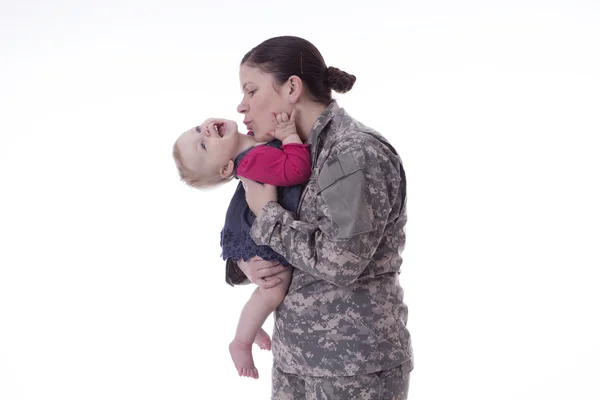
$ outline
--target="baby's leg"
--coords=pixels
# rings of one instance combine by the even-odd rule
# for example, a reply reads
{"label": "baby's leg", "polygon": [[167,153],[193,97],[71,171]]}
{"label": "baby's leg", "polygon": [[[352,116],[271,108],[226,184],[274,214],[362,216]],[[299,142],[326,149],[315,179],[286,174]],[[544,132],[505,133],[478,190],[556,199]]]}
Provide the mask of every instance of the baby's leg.
{"label": "baby's leg", "polygon": [[254,344],[258,345],[260,349],[265,350],[271,350],[271,340],[269,336],[264,329],[260,328],[259,329],[256,336],[254,340]]}
{"label": "baby's leg", "polygon": [[229,347],[231,356],[239,375],[249,377],[258,378],[258,372],[254,364],[252,356],[252,345],[255,341],[262,347],[270,347],[270,340],[267,335],[261,327],[267,318],[277,307],[283,300],[287,292],[291,278],[292,268],[287,268],[286,270],[276,275],[274,275],[283,281],[274,287],[269,289],[263,289],[259,287],[254,291],[251,297],[243,308],[238,324],[235,337]]}

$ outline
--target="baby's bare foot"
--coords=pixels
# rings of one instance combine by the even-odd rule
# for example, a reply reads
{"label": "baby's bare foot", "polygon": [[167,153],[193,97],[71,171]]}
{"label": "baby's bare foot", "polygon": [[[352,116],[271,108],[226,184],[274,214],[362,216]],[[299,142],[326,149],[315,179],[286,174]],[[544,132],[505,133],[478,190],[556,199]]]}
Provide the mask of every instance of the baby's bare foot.
{"label": "baby's bare foot", "polygon": [[254,343],[258,345],[261,349],[266,350],[271,350],[271,340],[268,334],[261,327],[257,333],[256,337],[255,338]]}
{"label": "baby's bare foot", "polygon": [[239,342],[234,339],[229,346],[229,351],[235,366],[238,372],[239,376],[251,377],[255,379],[259,378],[258,371],[254,364],[252,354],[252,344],[247,344]]}

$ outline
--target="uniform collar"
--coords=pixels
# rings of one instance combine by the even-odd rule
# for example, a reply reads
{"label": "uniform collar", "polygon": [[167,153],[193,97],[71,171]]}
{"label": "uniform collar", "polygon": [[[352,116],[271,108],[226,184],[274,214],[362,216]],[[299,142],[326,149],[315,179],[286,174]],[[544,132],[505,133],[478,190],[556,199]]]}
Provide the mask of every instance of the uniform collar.
{"label": "uniform collar", "polygon": [[327,107],[321,114],[317,119],[312,128],[308,140],[308,144],[312,144],[316,143],[317,139],[321,133],[332,119],[338,112],[340,108],[336,100],[332,100]]}

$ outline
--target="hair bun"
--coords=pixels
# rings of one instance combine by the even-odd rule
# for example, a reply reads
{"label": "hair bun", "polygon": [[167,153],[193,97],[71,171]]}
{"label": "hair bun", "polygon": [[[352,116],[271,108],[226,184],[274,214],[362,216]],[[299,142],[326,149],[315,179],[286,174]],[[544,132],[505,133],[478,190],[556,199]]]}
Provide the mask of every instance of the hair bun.
{"label": "hair bun", "polygon": [[356,81],[356,77],[353,75],[334,67],[329,66],[327,70],[327,79],[329,87],[333,90],[339,93],[345,93],[352,89],[353,86]]}

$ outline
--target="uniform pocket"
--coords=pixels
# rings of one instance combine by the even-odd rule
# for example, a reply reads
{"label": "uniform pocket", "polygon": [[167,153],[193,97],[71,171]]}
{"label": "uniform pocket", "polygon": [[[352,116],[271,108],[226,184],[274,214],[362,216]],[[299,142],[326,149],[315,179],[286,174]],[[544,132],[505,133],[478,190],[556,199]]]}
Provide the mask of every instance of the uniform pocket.
{"label": "uniform pocket", "polygon": [[369,231],[373,229],[371,212],[368,206],[366,194],[366,181],[364,171],[365,165],[354,154],[350,153],[341,156],[329,163],[321,171],[318,178],[319,194],[327,205],[332,220],[338,228],[337,238],[348,238]]}

